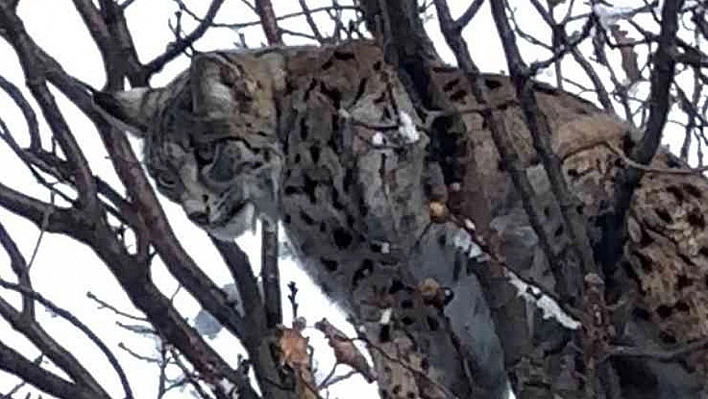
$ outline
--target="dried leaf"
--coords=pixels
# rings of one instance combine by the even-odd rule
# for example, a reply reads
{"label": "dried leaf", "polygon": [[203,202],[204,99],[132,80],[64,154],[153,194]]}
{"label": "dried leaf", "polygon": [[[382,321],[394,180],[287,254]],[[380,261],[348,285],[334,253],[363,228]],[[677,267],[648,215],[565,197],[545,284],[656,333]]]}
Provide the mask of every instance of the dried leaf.
{"label": "dried leaf", "polygon": [[426,278],[418,285],[418,289],[422,297],[425,304],[428,305],[434,306],[441,309],[451,300],[451,293],[436,280],[432,278]]}
{"label": "dried leaf", "polygon": [[296,319],[291,329],[282,325],[277,327],[277,342],[280,354],[280,366],[286,365],[293,370],[295,378],[295,385],[296,397],[303,399],[319,399],[320,397],[317,391],[315,379],[310,366],[309,339],[304,337],[301,333],[305,326],[300,319]]}
{"label": "dried leaf", "polygon": [[633,47],[628,45],[634,41],[627,36],[628,32],[619,28],[618,26],[612,26],[610,31],[620,47],[619,48],[622,60],[622,67],[627,77],[629,82],[628,86],[640,80],[641,78],[641,74],[638,66],[637,55]]}
{"label": "dried leaf", "polygon": [[310,361],[310,356],[308,352],[309,339],[302,336],[299,330],[282,326],[279,328],[278,341],[278,345],[281,355],[280,361],[282,365],[287,365],[296,370],[297,370],[303,367],[309,367]]}
{"label": "dried leaf", "polygon": [[432,221],[436,223],[444,223],[447,218],[447,209],[445,204],[437,201],[429,202],[429,213]]}
{"label": "dried leaf", "polygon": [[374,371],[369,365],[367,360],[355,345],[352,340],[348,338],[345,334],[335,327],[325,318],[315,324],[315,327],[323,333],[328,340],[329,344],[333,349],[337,363],[348,365],[353,369],[358,372],[370,383],[376,380],[376,375]]}

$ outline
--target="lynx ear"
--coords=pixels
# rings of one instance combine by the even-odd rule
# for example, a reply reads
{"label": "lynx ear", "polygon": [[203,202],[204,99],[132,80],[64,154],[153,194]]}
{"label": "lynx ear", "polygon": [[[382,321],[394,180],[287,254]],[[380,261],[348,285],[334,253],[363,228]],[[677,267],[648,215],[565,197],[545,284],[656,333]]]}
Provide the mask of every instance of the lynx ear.
{"label": "lynx ear", "polygon": [[245,135],[256,132],[266,133],[271,141],[276,139],[277,125],[277,115],[274,96],[279,81],[284,81],[285,58],[279,54],[257,56],[253,53],[223,52],[225,53],[204,53],[193,57],[190,72],[190,80],[192,99],[192,111],[194,115],[214,121],[221,121],[229,129],[225,131],[212,130],[210,134]]}
{"label": "lynx ear", "polygon": [[163,89],[140,88],[137,88],[126,91],[110,93],[102,92],[95,92],[93,97],[99,111],[112,122],[118,122],[120,128],[127,130],[141,137],[145,136],[158,111],[162,97]]}
{"label": "lynx ear", "polygon": [[[224,116],[228,116],[234,104],[231,89],[228,84],[233,82],[224,82],[224,78],[227,73],[231,71],[225,60],[214,54],[205,53],[195,56],[192,61],[190,73],[192,77],[190,81],[192,93],[192,110],[194,114],[207,117]],[[238,79],[233,76],[233,80]]]}

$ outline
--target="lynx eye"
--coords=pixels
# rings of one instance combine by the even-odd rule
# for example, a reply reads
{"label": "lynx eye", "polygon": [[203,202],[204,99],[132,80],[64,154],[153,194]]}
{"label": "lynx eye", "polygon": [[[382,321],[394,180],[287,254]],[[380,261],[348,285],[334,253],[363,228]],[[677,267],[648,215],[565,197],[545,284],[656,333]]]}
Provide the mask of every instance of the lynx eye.
{"label": "lynx eye", "polygon": [[159,186],[164,189],[170,190],[174,188],[177,184],[177,180],[174,176],[169,173],[161,172],[156,175],[156,181]]}
{"label": "lynx eye", "polygon": [[202,165],[209,164],[213,162],[216,155],[217,149],[217,143],[213,142],[198,144],[195,149],[195,154],[197,162]]}

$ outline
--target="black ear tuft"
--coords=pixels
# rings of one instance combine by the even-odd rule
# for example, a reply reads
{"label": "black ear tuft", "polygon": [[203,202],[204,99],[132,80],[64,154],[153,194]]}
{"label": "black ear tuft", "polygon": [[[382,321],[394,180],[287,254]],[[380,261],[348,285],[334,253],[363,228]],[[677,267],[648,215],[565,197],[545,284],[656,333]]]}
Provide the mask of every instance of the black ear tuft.
{"label": "black ear tuft", "polygon": [[121,106],[114,93],[109,93],[105,92],[95,91],[93,94],[94,103],[110,115],[122,121],[126,121],[130,119],[125,114]]}
{"label": "black ear tuft", "polygon": [[139,136],[145,136],[152,119],[155,117],[160,98],[159,94],[161,89],[136,88],[127,91],[113,92],[103,92],[93,91],[93,98],[97,110],[108,122],[122,130],[127,130]]}

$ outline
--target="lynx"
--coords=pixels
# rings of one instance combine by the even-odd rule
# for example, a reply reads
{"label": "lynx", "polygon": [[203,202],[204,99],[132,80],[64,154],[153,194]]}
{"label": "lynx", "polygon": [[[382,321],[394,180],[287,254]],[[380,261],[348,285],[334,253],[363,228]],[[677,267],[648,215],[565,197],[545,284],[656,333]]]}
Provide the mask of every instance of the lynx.
{"label": "lynx", "polygon": [[[455,294],[443,310],[458,341],[471,355],[474,381],[492,397],[504,397],[506,388],[504,356],[485,297],[473,269],[484,266],[485,258],[458,224],[432,221],[428,206],[443,185],[440,169],[428,158],[429,137],[422,123],[426,111],[415,107],[394,70],[385,63],[379,47],[366,41],[326,47],[268,48],[259,50],[211,52],[194,56],[191,67],[163,89],[137,89],[96,98],[103,107],[145,138],[145,166],[162,194],[181,205],[190,220],[216,238],[231,241],[259,218],[281,222],[312,279],[366,331],[380,331],[392,297],[411,290],[417,283],[432,278]],[[554,150],[565,160],[564,171],[591,221],[612,195],[612,177],[618,166],[618,156],[607,143],[619,146],[626,141],[627,125],[598,111],[592,104],[541,84],[535,85],[540,107],[552,127]],[[478,165],[485,165],[479,174],[481,181],[463,183],[483,185],[493,207],[492,227],[498,231],[508,263],[523,275],[534,277],[550,289],[559,282],[549,281],[548,262],[539,249],[480,115],[463,113]],[[647,228],[657,219],[700,219],[702,232],[686,251],[687,255],[667,255],[681,264],[677,273],[692,281],[708,269],[705,255],[708,247],[699,200],[708,190],[705,180],[689,176],[681,184],[691,185],[696,196],[675,198],[675,202],[692,207],[686,215],[653,209],[631,217],[627,265],[639,285],[646,289],[649,307],[676,305],[676,300],[691,302],[692,317],[706,327],[705,294],[687,300],[677,289],[669,296],[656,290],[657,269],[647,266],[652,245],[661,241],[658,231]],[[538,164],[523,119],[507,77],[485,74],[485,82],[524,163],[542,204],[555,249],[559,252],[568,244],[542,168]],[[463,75],[453,68],[442,66],[434,73],[452,102],[462,112],[475,105]],[[424,313],[413,311],[409,302],[402,300],[396,304],[394,318],[403,325],[422,330],[437,328]],[[646,197],[675,183],[654,175],[638,194],[639,207],[646,207]],[[672,318],[662,326],[681,340],[692,338],[682,327],[680,319]],[[454,359],[431,356],[429,370],[453,369]],[[421,392],[388,393],[391,397],[420,397]],[[664,151],[656,162],[670,165],[671,157]],[[513,350],[507,349],[507,363],[520,360]],[[406,350],[416,351],[421,342],[416,342]],[[440,346],[452,345],[441,337]]]}

